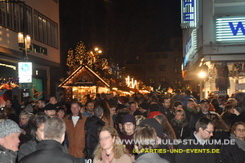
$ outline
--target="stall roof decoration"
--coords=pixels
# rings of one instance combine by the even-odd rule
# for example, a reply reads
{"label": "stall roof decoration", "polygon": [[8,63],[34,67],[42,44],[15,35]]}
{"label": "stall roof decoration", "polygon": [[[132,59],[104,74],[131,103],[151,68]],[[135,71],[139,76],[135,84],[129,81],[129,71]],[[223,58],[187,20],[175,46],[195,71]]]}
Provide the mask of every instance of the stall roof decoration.
{"label": "stall roof decoration", "polygon": [[[111,86],[96,73],[91,69],[87,66],[81,66],[79,67],[67,78],[59,85],[59,87],[72,86],[82,86],[80,85],[74,85],[74,82],[75,80],[79,75],[80,74],[84,71],[86,71],[90,73],[98,79],[99,79],[99,81],[103,83],[105,86],[109,87]],[[91,85],[95,84],[91,82],[86,82],[89,83]],[[73,83],[72,85],[70,84]]]}

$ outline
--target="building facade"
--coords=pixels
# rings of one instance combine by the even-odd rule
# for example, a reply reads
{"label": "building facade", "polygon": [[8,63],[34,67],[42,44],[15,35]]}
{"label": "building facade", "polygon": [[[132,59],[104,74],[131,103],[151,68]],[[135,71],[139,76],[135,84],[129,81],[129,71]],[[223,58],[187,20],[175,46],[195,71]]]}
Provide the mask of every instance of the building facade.
{"label": "building facade", "polygon": [[[181,24],[183,36],[183,52],[184,56],[183,67],[184,80],[190,81],[194,87],[193,89],[200,90],[200,97],[207,97],[210,93],[219,94],[226,94],[231,95],[237,91],[243,91],[245,88],[244,84],[245,82],[245,25],[245,17],[244,12],[245,4],[244,0],[183,0],[181,6]],[[198,74],[201,75],[199,79]]]}
{"label": "building facade", "polygon": [[137,79],[141,80],[147,85],[152,86],[154,89],[166,92],[168,87],[181,89],[183,85],[183,79],[181,74],[182,54],[181,56],[182,51],[181,46],[181,39],[179,38],[173,38],[169,40],[171,41],[170,42],[167,50],[155,52],[154,51],[150,52],[146,52],[141,55],[140,55],[134,60],[129,61],[126,65],[128,72],[131,72],[136,78]]}
{"label": "building facade", "polygon": [[[17,0],[0,1],[0,68],[5,71],[0,74],[3,83],[3,80],[18,81],[18,62],[25,60],[26,61],[32,62],[32,83],[25,85],[20,84],[20,89],[13,91],[15,95],[24,96],[21,93],[22,88],[26,88],[29,90],[29,94],[33,100],[39,99],[47,96],[55,92],[55,87],[58,77],[58,70],[60,66],[60,56],[59,11],[59,4],[58,0],[47,0],[43,1],[35,0],[25,0],[21,1]],[[23,49],[21,51],[18,39],[18,33],[20,32],[26,36],[31,36],[31,44],[26,55]],[[28,61],[26,59],[28,55]]]}

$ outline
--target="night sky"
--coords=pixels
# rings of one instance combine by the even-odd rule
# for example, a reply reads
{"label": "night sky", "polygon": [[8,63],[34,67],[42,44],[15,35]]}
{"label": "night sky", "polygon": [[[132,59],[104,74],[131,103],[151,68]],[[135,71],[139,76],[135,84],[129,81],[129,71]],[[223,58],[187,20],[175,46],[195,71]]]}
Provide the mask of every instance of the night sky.
{"label": "night sky", "polygon": [[104,56],[123,66],[127,62],[136,56],[140,56],[143,52],[154,52],[168,50],[169,46],[169,39],[172,37],[181,37],[180,18],[180,1],[153,0],[74,0],[70,1],[64,0],[60,0],[60,14],[61,36],[61,64],[65,66],[67,52],[70,48],[74,48],[78,41],[83,41],[89,50],[97,46],[103,50]]}

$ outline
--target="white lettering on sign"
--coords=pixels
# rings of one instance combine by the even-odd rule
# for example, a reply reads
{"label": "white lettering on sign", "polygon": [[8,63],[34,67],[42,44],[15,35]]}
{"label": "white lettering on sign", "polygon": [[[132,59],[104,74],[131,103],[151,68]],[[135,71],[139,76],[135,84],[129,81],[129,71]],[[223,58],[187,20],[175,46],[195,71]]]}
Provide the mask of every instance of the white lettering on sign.
{"label": "white lettering on sign", "polygon": [[216,40],[220,42],[245,42],[245,17],[223,17],[221,18],[217,18],[216,21]]}
{"label": "white lettering on sign", "polygon": [[181,27],[184,28],[190,28],[190,27],[192,28],[197,26],[197,0],[182,0],[181,3]]}

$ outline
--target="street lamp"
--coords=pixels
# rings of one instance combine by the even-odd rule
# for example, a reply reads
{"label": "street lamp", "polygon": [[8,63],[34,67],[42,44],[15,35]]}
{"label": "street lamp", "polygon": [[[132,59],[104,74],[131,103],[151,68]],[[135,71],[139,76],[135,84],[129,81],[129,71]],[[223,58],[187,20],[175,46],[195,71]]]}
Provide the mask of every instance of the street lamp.
{"label": "street lamp", "polygon": [[202,70],[198,73],[198,77],[200,78],[200,84],[199,82],[200,90],[200,99],[201,101],[204,97],[203,91],[204,85],[204,81],[207,76],[208,75],[206,71]]}
{"label": "street lamp", "polygon": [[28,60],[28,55],[27,53],[30,48],[31,44],[31,37],[28,35],[24,35],[23,33],[19,32],[18,35],[18,42],[20,50],[24,51],[23,52],[23,54],[24,60]]}
{"label": "street lamp", "polygon": [[201,70],[198,74],[199,77],[203,79],[207,77],[207,73],[202,70],[202,72]]}

